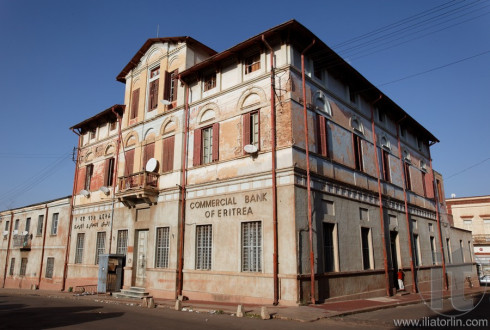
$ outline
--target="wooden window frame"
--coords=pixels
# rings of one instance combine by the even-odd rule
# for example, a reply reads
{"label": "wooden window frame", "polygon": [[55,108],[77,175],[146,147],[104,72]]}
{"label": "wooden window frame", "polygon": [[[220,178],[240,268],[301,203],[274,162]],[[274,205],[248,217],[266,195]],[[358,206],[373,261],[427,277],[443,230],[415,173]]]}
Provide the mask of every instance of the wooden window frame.
{"label": "wooden window frame", "polygon": [[173,171],[174,160],[175,142],[175,136],[173,135],[163,139],[162,166],[161,166],[163,174],[164,173]]}
{"label": "wooden window frame", "polygon": [[355,169],[362,172],[364,171],[363,161],[362,146],[362,138],[358,135],[354,133],[352,133],[353,153],[354,153]]}
{"label": "wooden window frame", "polygon": [[137,118],[138,114],[139,101],[140,89],[138,88],[134,90],[133,90],[132,94],[131,105],[130,119],[134,119]]}
{"label": "wooden window frame", "polygon": [[[193,162],[193,166],[196,166],[208,164],[215,162],[219,160],[219,123],[214,123],[214,124],[200,128],[194,130],[194,141]],[[204,144],[203,135],[203,131],[211,128],[212,132],[212,154],[211,161],[204,163],[203,150],[203,142]]]}
{"label": "wooden window frame", "polygon": [[83,262],[83,253],[84,247],[85,233],[78,233],[77,236],[75,254],[75,258],[74,263],[77,264],[82,264]]}
{"label": "wooden window frame", "polygon": [[210,90],[216,87],[217,77],[216,73],[212,73],[214,74],[211,74],[204,76],[203,83],[203,91],[205,92]]}
{"label": "wooden window frame", "polygon": [[159,66],[157,67],[150,70],[150,71],[148,83],[149,92],[148,93],[148,112],[150,112],[156,109],[157,109],[158,105],[159,83],[160,72],[160,68]]}
{"label": "wooden window frame", "polygon": [[324,157],[328,158],[330,157],[328,145],[328,119],[324,116],[320,114],[316,114],[317,120],[317,144],[316,142],[317,149],[317,153]]}
{"label": "wooden window frame", "polygon": [[404,163],[405,182],[405,189],[409,191],[411,191],[412,187],[411,181],[410,166],[411,165],[409,162],[405,162],[404,160],[403,165]]}
{"label": "wooden window frame", "polygon": [[259,53],[252,55],[245,58],[244,63],[244,69],[245,75],[249,74],[256,71],[260,70],[261,66],[261,55],[262,54]]}
{"label": "wooden window frame", "polygon": [[86,167],[85,175],[84,188],[85,190],[90,191],[91,183],[93,174],[94,166],[93,164],[87,164]]}

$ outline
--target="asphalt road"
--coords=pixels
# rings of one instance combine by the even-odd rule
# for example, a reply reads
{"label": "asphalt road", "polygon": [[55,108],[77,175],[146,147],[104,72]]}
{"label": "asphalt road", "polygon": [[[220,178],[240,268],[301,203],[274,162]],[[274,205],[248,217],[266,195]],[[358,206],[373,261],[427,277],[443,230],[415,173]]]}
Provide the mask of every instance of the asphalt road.
{"label": "asphalt road", "polygon": [[[252,318],[237,318],[233,316],[216,314],[191,312],[179,312],[164,308],[146,309],[136,305],[131,306],[124,303],[109,303],[101,301],[96,298],[54,297],[36,294],[16,294],[2,292],[0,296],[0,329],[49,329],[53,328],[62,329],[138,329],[266,329],[270,330],[307,329],[397,329],[437,328],[437,326],[418,327],[408,326],[395,327],[392,319],[419,320],[447,320],[448,318],[437,313],[454,316],[460,313],[451,305],[451,300],[444,301],[443,308],[435,312],[423,304],[418,304],[387,309],[306,323],[283,320],[263,320]],[[489,320],[490,314],[490,302],[488,294],[483,299],[475,298],[474,302],[475,308],[465,315],[457,316],[464,322],[468,320]],[[489,328],[488,322],[486,326],[474,328]],[[453,329],[462,329],[456,325]],[[445,329],[449,327],[439,327]]]}

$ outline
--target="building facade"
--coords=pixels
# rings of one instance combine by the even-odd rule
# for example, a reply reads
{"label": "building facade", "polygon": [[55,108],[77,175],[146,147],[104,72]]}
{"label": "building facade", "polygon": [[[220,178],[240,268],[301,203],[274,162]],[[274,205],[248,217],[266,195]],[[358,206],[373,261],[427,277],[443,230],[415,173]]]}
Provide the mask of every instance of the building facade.
{"label": "building facade", "polygon": [[22,288],[26,289],[35,288],[50,290],[61,290],[62,286],[65,268],[66,249],[68,236],[71,197],[62,198],[6,211],[0,212],[0,225],[2,229],[2,238],[0,238],[0,267],[2,274],[2,287],[9,288]]}
{"label": "building facade", "polygon": [[[445,213],[442,178],[432,170],[430,146],[439,140],[363,77],[306,28],[293,19],[219,53],[189,37],[149,39],[116,78],[125,85],[124,104],[113,106],[71,128],[79,137],[79,143],[69,235],[67,269],[64,287],[97,284],[98,256],[107,253],[125,254],[123,287],[142,286],[154,296],[169,298],[184,296],[194,299],[242,302],[292,304],[338,298],[390,295],[396,291],[396,271],[404,269],[406,287],[413,292],[428,289],[432,268],[448,273],[447,247],[460,239],[472,239],[469,232],[452,228]],[[466,265],[473,268],[471,251],[467,251]]]}
{"label": "building facade", "polygon": [[[473,244],[473,249],[476,263],[481,265],[481,271],[486,274],[490,273],[490,196],[476,196],[470,197],[451,198],[446,200],[449,216],[451,217],[455,227],[461,228],[472,232]],[[469,249],[471,248],[470,242],[463,241],[461,244]]]}

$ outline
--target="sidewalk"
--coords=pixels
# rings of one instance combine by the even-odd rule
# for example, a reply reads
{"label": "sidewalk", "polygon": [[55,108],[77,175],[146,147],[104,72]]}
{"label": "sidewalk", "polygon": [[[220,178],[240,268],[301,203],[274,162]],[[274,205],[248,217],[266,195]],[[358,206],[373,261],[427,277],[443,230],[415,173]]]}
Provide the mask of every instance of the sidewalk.
{"label": "sidewalk", "polygon": [[[302,322],[312,322],[320,319],[353,314],[406,305],[421,303],[430,299],[430,292],[425,293],[412,293],[399,296],[370,298],[332,302],[326,302],[322,304],[303,306],[281,306],[265,305],[272,318],[291,320]],[[57,298],[67,298],[92,300],[98,302],[122,304],[133,306],[143,306],[143,300],[126,299],[116,298],[109,295],[100,294],[90,295],[83,295],[65,292],[35,290],[37,291],[14,289],[0,289],[0,292],[29,295],[36,295]],[[235,315],[238,303],[198,301],[187,300],[182,302],[182,312],[210,313]],[[243,310],[246,317],[253,317],[260,318],[262,305],[252,305],[244,304]],[[155,304],[157,308],[175,309],[175,301],[166,299],[155,299]],[[486,287],[477,287],[469,289],[465,288],[465,296],[472,296],[486,292]],[[450,292],[443,292],[443,299],[450,298]]]}

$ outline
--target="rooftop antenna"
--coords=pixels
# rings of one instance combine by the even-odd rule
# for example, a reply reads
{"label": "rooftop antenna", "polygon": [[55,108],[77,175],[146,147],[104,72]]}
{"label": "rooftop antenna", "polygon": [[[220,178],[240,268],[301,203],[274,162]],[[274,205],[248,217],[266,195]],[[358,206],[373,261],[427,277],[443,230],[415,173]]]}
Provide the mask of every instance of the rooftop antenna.
{"label": "rooftop antenna", "polygon": [[159,36],[159,24],[157,24],[157,39]]}

